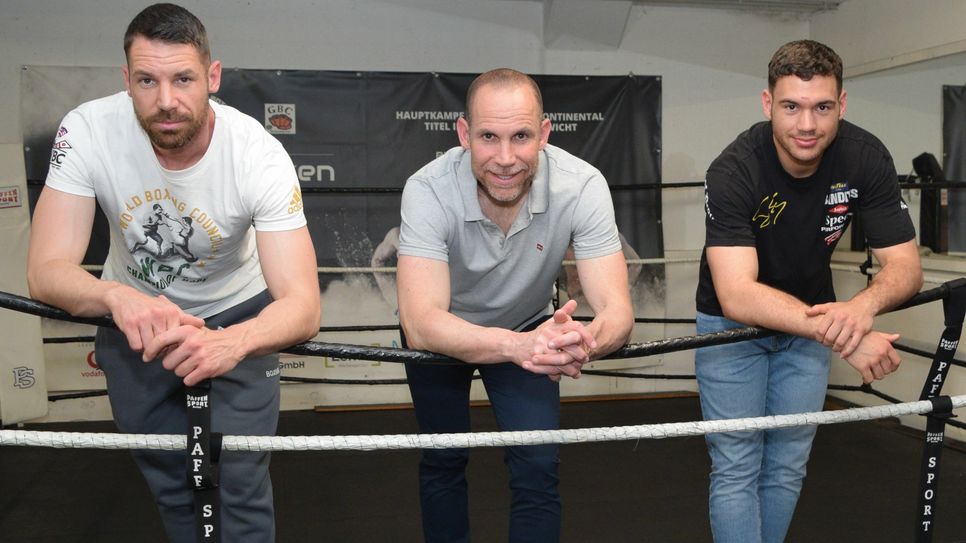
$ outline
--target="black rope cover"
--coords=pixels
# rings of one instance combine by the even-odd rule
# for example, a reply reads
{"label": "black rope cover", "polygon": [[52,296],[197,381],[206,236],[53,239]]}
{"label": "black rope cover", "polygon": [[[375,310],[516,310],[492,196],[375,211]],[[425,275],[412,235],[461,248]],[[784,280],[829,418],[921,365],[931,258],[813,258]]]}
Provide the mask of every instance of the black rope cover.
{"label": "black rope cover", "polygon": [[966,310],[966,280],[960,279],[948,283],[951,292],[943,300],[944,320],[945,328],[940,339],[933,361],[924,383],[919,399],[933,402],[933,411],[927,415],[927,423],[921,468],[920,491],[918,499],[918,520],[915,533],[915,542],[920,543],[931,543],[936,514],[936,504],[941,454],[943,445],[946,420],[952,416],[952,407],[948,397],[940,395],[960,339]]}
{"label": "black rope cover", "polygon": [[[308,356],[318,356],[398,363],[421,363],[462,364],[463,362],[432,352],[383,347],[372,347],[346,344],[309,341],[280,350],[284,353]],[[626,345],[603,359],[617,359],[642,357],[772,336],[781,333],[757,327],[745,327],[708,334],[665,339]],[[59,309],[32,299],[0,291],[0,307],[46,318],[99,326],[115,326],[111,317],[75,317]],[[945,298],[953,285],[966,285],[966,279],[958,279],[919,293],[894,310],[909,308]]]}

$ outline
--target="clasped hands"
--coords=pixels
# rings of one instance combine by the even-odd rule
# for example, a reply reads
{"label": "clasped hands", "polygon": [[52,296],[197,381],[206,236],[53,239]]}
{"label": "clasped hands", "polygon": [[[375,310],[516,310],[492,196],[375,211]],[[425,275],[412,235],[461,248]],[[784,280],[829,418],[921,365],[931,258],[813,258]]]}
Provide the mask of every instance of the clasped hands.
{"label": "clasped hands", "polygon": [[899,339],[899,334],[890,334],[872,330],[874,312],[860,301],[854,299],[848,302],[836,302],[816,305],[806,309],[806,316],[819,318],[813,339],[829,347],[861,374],[863,382],[867,384],[883,378],[898,369],[901,360],[892,343]]}
{"label": "clasped hands", "polygon": [[553,314],[552,318],[546,321],[533,331],[520,334],[521,340],[519,347],[520,354],[516,359],[520,366],[531,372],[547,375],[552,381],[558,381],[565,375],[575,379],[580,377],[580,371],[583,365],[589,361],[598,345],[588,328],[581,323],[573,320],[572,316],[577,307],[577,301],[571,300]]}
{"label": "clasped hands", "polygon": [[237,353],[238,339],[235,332],[230,330],[213,330],[205,328],[203,319],[186,313],[179,307],[164,296],[152,297],[125,287],[121,287],[108,295],[107,303],[116,326],[125,335],[132,350],[142,353],[142,358],[145,363],[160,359],[164,368],[183,378],[185,386],[192,386],[208,378],[219,376],[233,369],[243,357]]}

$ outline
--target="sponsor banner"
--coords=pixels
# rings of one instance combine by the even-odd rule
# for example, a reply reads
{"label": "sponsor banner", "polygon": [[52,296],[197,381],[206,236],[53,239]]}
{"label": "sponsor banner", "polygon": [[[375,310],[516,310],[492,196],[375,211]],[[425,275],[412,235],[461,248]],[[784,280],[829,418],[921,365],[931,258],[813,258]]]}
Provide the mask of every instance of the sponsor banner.
{"label": "sponsor banner", "polygon": [[21,207],[23,202],[22,192],[19,186],[0,186],[0,209],[9,208]]}
{"label": "sponsor banner", "polygon": [[[255,118],[281,141],[292,158],[305,195],[305,209],[321,266],[370,266],[374,250],[399,222],[399,193],[329,194],[310,193],[313,187],[352,188],[401,188],[411,174],[446,150],[459,144],[454,125],[463,112],[466,90],[476,74],[225,69],[217,99]],[[613,186],[660,182],[660,148],[661,78],[642,76],[564,76],[538,75],[546,114],[553,124],[550,142],[573,153],[598,167]],[[70,150],[56,147],[68,142],[67,134],[57,134],[60,118],[83,101],[117,91],[114,70],[105,83],[105,69],[26,67],[23,79],[25,154],[28,180],[42,181],[57,157]],[[658,257],[664,253],[660,220],[660,190],[640,189],[614,193],[618,227],[631,248],[641,257]],[[99,216],[85,263],[102,263],[108,248],[106,220]],[[63,91],[64,87],[85,89],[86,94]],[[34,201],[39,188],[32,186],[30,197]]]}
{"label": "sponsor banner", "polygon": [[[47,388],[42,348],[40,318],[8,310],[0,310],[0,381],[0,418],[4,426],[47,415]],[[26,191],[21,145],[4,143],[0,148],[0,255],[0,291],[27,296],[26,261],[29,234],[29,216],[27,206],[22,204]]]}
{"label": "sponsor banner", "polygon": [[[346,188],[401,188],[411,174],[450,148],[459,145],[455,124],[463,114],[465,92],[476,74],[246,70],[226,70],[218,99],[264,122],[267,130],[275,134],[291,155],[304,191],[305,209],[321,266],[369,266],[375,249],[399,222],[399,193],[341,194],[311,193],[313,187]],[[660,182],[660,130],[661,86],[659,77],[623,76],[535,76],[543,94],[545,114],[553,126],[550,142],[569,151],[598,167],[613,186]],[[630,246],[643,258],[663,255],[663,243],[659,220],[660,190],[635,190],[621,192],[614,198],[619,228]]]}
{"label": "sponsor banner", "polygon": [[77,342],[79,343],[44,344],[44,351],[47,362],[47,379],[48,387],[51,392],[85,390],[100,390],[106,388],[106,382],[103,371],[98,367],[94,352],[94,342]]}

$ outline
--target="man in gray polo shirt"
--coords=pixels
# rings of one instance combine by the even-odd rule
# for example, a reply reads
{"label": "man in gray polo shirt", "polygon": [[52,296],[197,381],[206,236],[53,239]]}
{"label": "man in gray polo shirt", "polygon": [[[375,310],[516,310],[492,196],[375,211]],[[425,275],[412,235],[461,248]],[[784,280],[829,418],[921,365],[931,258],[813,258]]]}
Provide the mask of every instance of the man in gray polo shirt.
{"label": "man in gray polo shirt", "polygon": [[[582,364],[616,350],[627,341],[633,322],[626,269],[607,183],[598,170],[561,149],[547,145],[552,123],[543,117],[541,92],[531,77],[513,70],[499,69],[480,75],[468,89],[466,115],[456,123],[461,144],[421,169],[408,180],[403,195],[397,283],[401,324],[408,347],[439,352],[467,362],[465,366],[407,365],[407,376],[422,433],[469,432],[469,392],[473,373],[479,370],[502,431],[559,428],[559,380],[562,376],[579,377]],[[557,485],[558,446],[552,445],[505,448],[512,495],[509,541],[559,541],[560,501]],[[424,450],[420,467],[420,493],[425,541],[470,541],[465,472],[467,449]],[[566,250],[573,244],[580,281],[596,318],[587,326],[571,319],[577,304],[571,300],[555,313],[552,306],[553,285]]]}

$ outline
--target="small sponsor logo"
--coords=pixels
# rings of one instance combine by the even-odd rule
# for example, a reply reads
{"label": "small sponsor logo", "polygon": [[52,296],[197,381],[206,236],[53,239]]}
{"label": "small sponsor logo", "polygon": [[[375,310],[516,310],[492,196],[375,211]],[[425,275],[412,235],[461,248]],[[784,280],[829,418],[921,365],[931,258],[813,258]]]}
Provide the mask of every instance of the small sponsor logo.
{"label": "small sponsor logo", "polygon": [[197,409],[208,408],[208,394],[197,396],[186,393],[186,404],[188,408]]}
{"label": "small sponsor logo", "polygon": [[826,205],[832,206],[838,204],[848,204],[850,200],[858,198],[858,190],[854,188],[849,188],[848,182],[842,182],[831,185],[825,201]]}
{"label": "small sponsor logo", "polygon": [[55,149],[71,149],[72,147],[67,140],[58,140],[54,142],[53,147]]}
{"label": "small sponsor logo", "polygon": [[296,108],[295,104],[270,104],[266,103],[264,106],[265,118],[264,126],[269,133],[276,134],[296,134]]}
{"label": "small sponsor logo", "polygon": [[0,208],[5,208],[22,207],[22,198],[18,187],[12,186],[14,187],[0,187]]}
{"label": "small sponsor logo", "polygon": [[303,182],[321,181],[326,180],[333,182],[335,181],[335,171],[334,166],[323,164],[312,165],[308,164],[298,165],[296,169],[299,180]]}
{"label": "small sponsor logo", "polygon": [[66,152],[55,148],[52,151],[50,159],[50,166],[59,170],[66,156]]}
{"label": "small sponsor logo", "polygon": [[838,214],[838,215],[846,213],[849,209],[849,206],[844,204],[838,204],[828,209],[828,214]]}
{"label": "small sponsor logo", "polygon": [[14,385],[16,388],[25,389],[33,387],[36,382],[34,375],[34,369],[22,366],[13,368],[12,370],[14,378]]}
{"label": "small sponsor logo", "polygon": [[544,246],[542,244],[538,243],[536,245],[537,250],[542,252],[544,250]]}
{"label": "small sponsor logo", "polygon": [[842,236],[844,229],[839,229],[824,238],[826,242],[827,246],[830,246],[836,242]]}
{"label": "small sponsor logo", "polygon": [[57,136],[57,138],[61,138],[67,134],[68,133],[68,129],[66,127],[62,126],[58,129]]}
{"label": "small sponsor logo", "polygon": [[303,208],[303,203],[299,185],[295,184],[294,188],[293,186],[292,196],[290,200],[288,210],[288,214],[294,214],[300,212]]}

